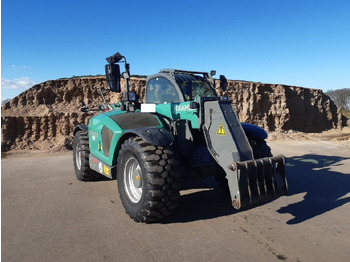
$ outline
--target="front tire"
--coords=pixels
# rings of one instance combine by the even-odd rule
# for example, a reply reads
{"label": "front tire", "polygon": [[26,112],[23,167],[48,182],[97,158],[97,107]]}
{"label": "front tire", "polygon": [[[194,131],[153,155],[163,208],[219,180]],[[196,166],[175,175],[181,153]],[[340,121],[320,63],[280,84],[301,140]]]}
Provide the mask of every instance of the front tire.
{"label": "front tire", "polygon": [[271,148],[269,147],[264,139],[257,139],[255,140],[250,140],[250,143],[253,150],[254,158],[256,159],[268,157],[272,157]]}
{"label": "front tire", "polygon": [[136,222],[152,222],[161,219],[172,212],[177,205],[177,201],[179,197],[179,177],[175,167],[174,153],[170,149],[159,146],[153,146],[148,143],[139,137],[133,137],[124,142],[119,153],[117,168],[117,174],[118,188],[121,200],[127,214]]}
{"label": "front tire", "polygon": [[79,131],[75,134],[73,142],[73,162],[76,176],[78,180],[83,181],[90,181],[97,180],[100,176],[100,175],[91,169],[90,170],[89,163],[89,142],[88,133],[84,131]]}

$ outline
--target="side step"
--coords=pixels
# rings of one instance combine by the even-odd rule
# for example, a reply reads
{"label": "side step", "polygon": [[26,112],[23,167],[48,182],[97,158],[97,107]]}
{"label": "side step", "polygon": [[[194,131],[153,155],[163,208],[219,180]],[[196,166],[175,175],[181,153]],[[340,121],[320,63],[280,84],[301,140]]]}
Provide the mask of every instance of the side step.
{"label": "side step", "polygon": [[235,173],[229,175],[227,178],[229,182],[233,180],[238,182],[238,192],[231,192],[232,202],[234,208],[239,209],[251,206],[252,205],[258,205],[288,193],[288,185],[285,172],[285,158],[282,154],[278,156],[238,162],[233,162],[227,167]]}

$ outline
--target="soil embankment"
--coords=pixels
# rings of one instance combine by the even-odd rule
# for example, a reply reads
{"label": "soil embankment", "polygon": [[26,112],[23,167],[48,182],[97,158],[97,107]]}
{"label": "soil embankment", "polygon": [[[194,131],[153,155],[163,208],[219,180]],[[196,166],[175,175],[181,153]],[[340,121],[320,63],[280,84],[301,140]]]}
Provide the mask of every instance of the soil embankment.
{"label": "soil embankment", "polygon": [[[103,101],[96,88],[101,87],[107,89],[105,78],[101,76],[51,80],[32,87],[2,106],[1,126],[2,136],[1,151],[34,149],[59,151],[71,148],[72,132],[77,123],[87,123],[93,113],[80,113],[80,103],[83,102],[91,108],[95,107]],[[272,133],[272,137],[279,138],[281,133],[291,134],[297,131],[306,133],[313,132],[319,133],[323,131],[334,129],[340,130],[346,123],[346,119],[340,112],[331,99],[320,90],[291,86],[230,80],[226,92],[217,87],[218,94],[228,96],[232,102],[241,121],[255,124]],[[142,102],[144,95],[145,78],[132,78],[130,82],[130,90],[140,94]],[[109,92],[105,95],[107,102],[118,102],[121,98],[121,94]],[[350,135],[342,135],[342,139],[349,139]]]}

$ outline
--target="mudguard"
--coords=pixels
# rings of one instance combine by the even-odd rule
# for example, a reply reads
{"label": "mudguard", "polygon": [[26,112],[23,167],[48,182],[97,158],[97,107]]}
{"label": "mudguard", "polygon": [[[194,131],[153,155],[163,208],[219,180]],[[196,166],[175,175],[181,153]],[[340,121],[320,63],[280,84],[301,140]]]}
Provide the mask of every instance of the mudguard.
{"label": "mudguard", "polygon": [[73,135],[74,137],[77,132],[82,130],[83,131],[89,132],[88,131],[88,126],[84,124],[79,124],[74,128]]}
{"label": "mudguard", "polygon": [[[171,133],[165,129],[162,123],[155,114],[135,112],[109,111],[98,115],[90,119],[89,124],[89,139],[90,153],[93,157],[90,162],[90,167],[100,173],[106,175],[113,174],[113,169],[116,165],[119,151],[123,143],[128,139],[135,136],[139,136],[144,140],[152,145],[165,147],[170,145],[174,139]],[[107,172],[103,172],[105,168],[110,170]]]}
{"label": "mudguard", "polygon": [[258,126],[253,124],[247,123],[241,123],[242,126],[244,130],[247,135],[257,139],[265,139],[269,136],[268,135],[265,130]]}
{"label": "mudguard", "polygon": [[130,137],[137,135],[150,144],[156,146],[168,146],[174,141],[174,137],[173,136],[170,132],[163,128],[155,127],[145,127],[143,128],[138,128],[126,130],[123,134],[119,140],[124,141]]}
{"label": "mudguard", "polygon": [[[105,113],[100,114],[90,119],[88,127],[89,127],[90,151],[91,153],[101,160],[110,165],[115,164],[117,155],[121,145],[124,141],[133,136],[138,135],[145,139],[147,141],[153,141],[160,144],[169,144],[172,140],[169,138],[164,138],[169,136],[165,131],[162,124],[157,117],[153,114],[137,112],[125,112],[117,110],[113,110]],[[162,132],[158,130],[162,128]]]}

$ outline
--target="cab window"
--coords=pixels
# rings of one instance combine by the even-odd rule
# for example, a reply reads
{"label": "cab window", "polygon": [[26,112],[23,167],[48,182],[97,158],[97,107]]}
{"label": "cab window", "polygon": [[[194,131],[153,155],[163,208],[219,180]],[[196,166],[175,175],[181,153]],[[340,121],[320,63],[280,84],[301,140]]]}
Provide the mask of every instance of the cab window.
{"label": "cab window", "polygon": [[146,89],[146,103],[154,103],[158,104],[167,103],[180,102],[180,98],[174,87],[171,82],[166,79],[162,77],[156,77],[158,78],[151,79],[148,83]]}
{"label": "cab window", "polygon": [[207,80],[202,77],[197,75],[177,74],[175,76],[176,81],[181,89],[184,95],[186,101],[192,101],[196,96],[203,97],[216,97],[217,95],[215,91],[211,86]]}

